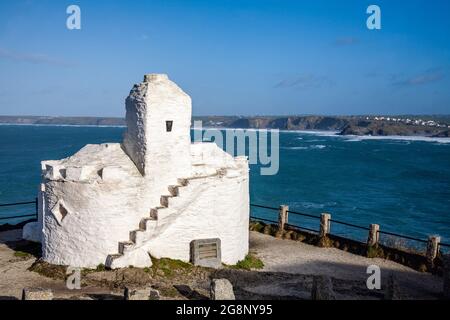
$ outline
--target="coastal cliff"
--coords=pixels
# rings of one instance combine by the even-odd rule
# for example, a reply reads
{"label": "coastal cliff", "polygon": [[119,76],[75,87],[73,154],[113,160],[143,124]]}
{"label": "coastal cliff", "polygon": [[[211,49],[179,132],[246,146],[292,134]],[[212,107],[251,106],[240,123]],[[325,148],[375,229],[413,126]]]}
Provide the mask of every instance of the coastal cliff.
{"label": "coastal cliff", "polygon": [[440,137],[449,137],[449,131],[442,128],[425,126],[402,124],[384,122],[366,121],[359,121],[355,123],[351,123],[344,127],[339,134],[342,135],[356,135],[361,136],[365,135],[376,136],[417,136]]}
{"label": "coastal cliff", "polygon": [[204,127],[248,128],[259,129],[300,130],[321,130],[338,131],[340,135],[356,135],[360,136],[364,135],[379,136],[417,136],[440,137],[449,137],[450,132],[449,127],[450,121],[445,117],[434,117],[430,116],[422,117],[428,120],[417,119],[413,117],[396,118],[392,118],[376,117],[371,118],[360,116],[298,116],[276,117],[268,117],[263,116],[259,117],[202,117]]}
{"label": "coastal cliff", "polygon": [[[450,137],[450,116],[419,116],[404,116],[400,118],[356,116],[313,116],[308,115],[304,116],[194,116],[193,121],[202,121],[203,127],[222,128],[265,129],[296,130],[323,130],[338,131],[340,135],[358,135],[389,136],[393,135],[406,136]],[[0,124],[56,125],[81,125],[104,126],[125,126],[124,118],[98,117],[56,117],[34,116],[0,116]]]}

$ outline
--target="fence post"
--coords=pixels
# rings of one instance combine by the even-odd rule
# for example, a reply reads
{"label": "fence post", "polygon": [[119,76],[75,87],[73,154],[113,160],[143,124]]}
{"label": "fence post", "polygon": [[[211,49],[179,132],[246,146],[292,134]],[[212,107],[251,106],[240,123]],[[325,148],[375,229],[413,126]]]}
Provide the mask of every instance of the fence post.
{"label": "fence post", "polygon": [[427,249],[426,256],[428,264],[432,267],[433,267],[433,264],[434,260],[437,256],[439,245],[441,239],[440,237],[435,235],[436,236],[429,236],[428,242],[427,245]]}
{"label": "fence post", "polygon": [[330,223],[331,215],[327,213],[323,213],[321,214],[320,227],[320,233],[319,233],[321,238],[326,237],[327,235],[330,231]]}
{"label": "fence post", "polygon": [[278,227],[279,231],[283,231],[285,228],[285,224],[288,223],[288,215],[289,207],[286,205],[281,205],[279,209]]}
{"label": "fence post", "polygon": [[370,224],[369,231],[368,240],[367,242],[368,246],[374,246],[378,244],[379,240],[379,230],[380,228],[378,224]]}

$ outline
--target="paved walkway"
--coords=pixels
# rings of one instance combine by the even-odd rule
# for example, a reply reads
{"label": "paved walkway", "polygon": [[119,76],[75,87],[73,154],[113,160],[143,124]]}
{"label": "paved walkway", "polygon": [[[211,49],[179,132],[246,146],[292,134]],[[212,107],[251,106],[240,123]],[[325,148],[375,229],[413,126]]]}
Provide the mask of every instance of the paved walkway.
{"label": "paved walkway", "polygon": [[418,298],[436,298],[442,290],[443,283],[442,278],[426,273],[421,273],[407,267],[391,261],[377,258],[371,259],[333,248],[322,248],[302,243],[297,241],[278,239],[270,236],[255,232],[251,232],[250,237],[250,247],[264,263],[265,267],[263,271],[282,272],[294,274],[313,275],[328,275],[333,278],[360,281],[364,284],[369,276],[366,272],[368,265],[376,265],[380,267],[382,279],[382,287],[389,275],[393,273],[395,278],[398,282],[399,290],[405,297]]}

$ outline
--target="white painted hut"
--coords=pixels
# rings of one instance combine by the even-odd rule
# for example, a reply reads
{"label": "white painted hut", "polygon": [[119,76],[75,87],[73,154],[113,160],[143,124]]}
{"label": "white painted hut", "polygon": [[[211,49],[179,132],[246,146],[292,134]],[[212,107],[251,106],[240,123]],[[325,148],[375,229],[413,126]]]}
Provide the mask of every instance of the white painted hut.
{"label": "white painted hut", "polygon": [[111,268],[134,266],[146,267],[151,265],[150,255],[156,258],[164,257],[190,261],[190,242],[198,239],[219,238],[221,242],[221,259],[224,264],[233,264],[244,258],[248,251],[249,195],[248,161],[245,156],[234,158],[212,143],[191,143],[190,135],[191,115],[191,98],[164,74],[150,74],[145,76],[144,81],[134,86],[126,100],[126,118],[127,130],[122,144],[112,143],[97,145],[87,145],[71,157],[60,160],[42,162],[42,182],[39,194],[39,217],[37,222],[29,224],[24,228],[24,238],[41,242],[43,259],[49,263],[77,267],[94,267],[102,263]]}

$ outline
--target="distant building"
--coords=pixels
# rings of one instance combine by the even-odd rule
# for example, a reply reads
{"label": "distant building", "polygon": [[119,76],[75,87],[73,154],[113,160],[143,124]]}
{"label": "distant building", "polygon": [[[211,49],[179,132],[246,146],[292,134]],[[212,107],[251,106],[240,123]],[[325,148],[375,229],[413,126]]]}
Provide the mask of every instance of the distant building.
{"label": "distant building", "polygon": [[111,268],[134,266],[146,267],[151,265],[150,255],[157,258],[164,257],[190,261],[190,245],[193,240],[219,238],[221,243],[221,257],[223,263],[234,264],[245,257],[248,252],[249,218],[249,168],[246,156],[234,158],[212,143],[191,143],[190,135],[191,115],[191,98],[163,74],[147,74],[143,82],[134,86],[126,100],[126,117],[127,129],[122,144],[112,143],[97,145],[87,145],[71,157],[60,160],[42,162],[42,182],[39,194],[39,217],[37,222],[25,225],[23,238],[41,242],[43,259],[49,263],[77,267],[95,267],[102,263]]}

